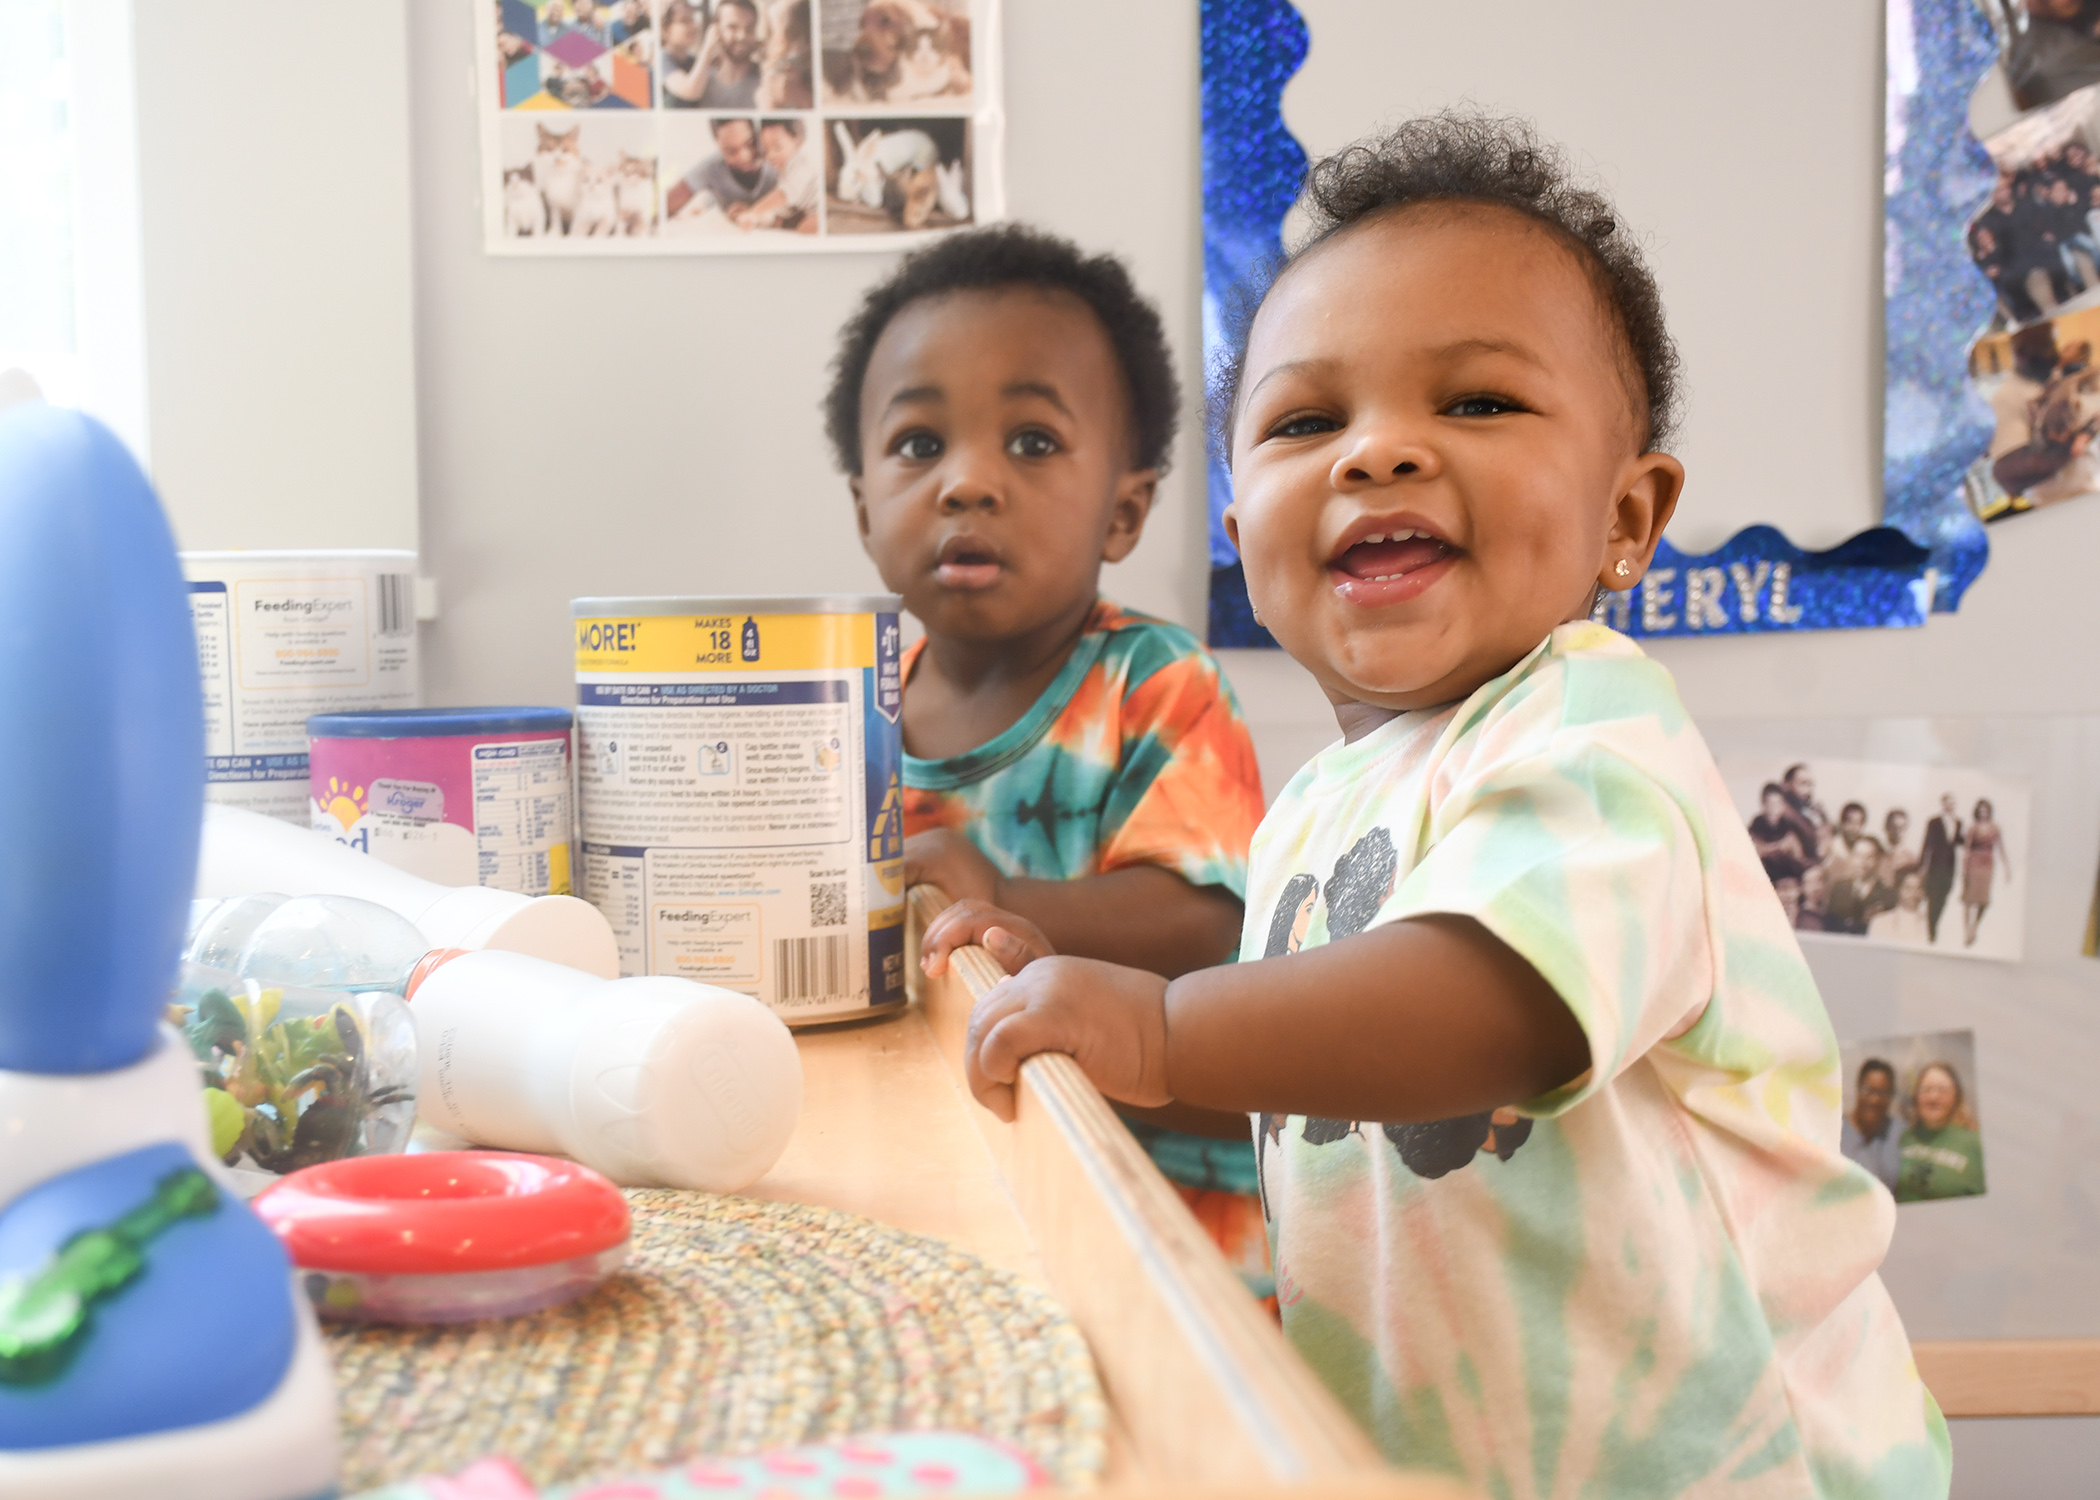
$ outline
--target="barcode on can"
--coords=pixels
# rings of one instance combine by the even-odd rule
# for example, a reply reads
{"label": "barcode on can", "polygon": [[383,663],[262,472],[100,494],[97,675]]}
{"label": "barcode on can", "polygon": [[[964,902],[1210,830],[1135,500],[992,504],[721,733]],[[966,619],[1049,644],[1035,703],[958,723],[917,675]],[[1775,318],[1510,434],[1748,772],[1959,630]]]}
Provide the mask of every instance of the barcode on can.
{"label": "barcode on can", "polygon": [[376,576],[377,635],[388,637],[407,636],[413,634],[415,622],[414,575],[405,573],[383,573]]}
{"label": "barcode on can", "polygon": [[851,979],[849,937],[841,935],[773,940],[773,957],[776,1001],[787,1002],[847,996]]}

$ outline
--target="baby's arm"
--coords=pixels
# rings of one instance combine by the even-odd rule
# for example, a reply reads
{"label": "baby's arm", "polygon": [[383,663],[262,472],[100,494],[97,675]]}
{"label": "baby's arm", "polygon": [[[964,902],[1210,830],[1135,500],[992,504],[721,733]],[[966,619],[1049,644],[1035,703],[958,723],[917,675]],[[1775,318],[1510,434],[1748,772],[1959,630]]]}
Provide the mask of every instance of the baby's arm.
{"label": "baby's arm", "polygon": [[1570,1082],[1590,1066],[1589,1044],[1569,1008],[1530,964],[1468,917],[1426,916],[1395,922],[1291,956],[1200,970],[1176,980],[1100,961],[1062,956],[1039,959],[986,994],[973,1013],[965,1062],[973,1092],[1004,1119],[1013,1117],[1013,1087],[1021,1061],[1044,1050],[1069,1053],[1110,1098],[1144,1107],[1176,1102],[1232,1112],[1262,1111],[1398,1123],[1476,1113],[1527,1100]]}
{"label": "baby's arm", "polygon": [[1237,946],[1243,906],[1224,886],[1194,886],[1177,873],[1158,865],[1134,865],[1074,880],[1005,878],[967,838],[949,829],[933,829],[905,841],[905,882],[937,885],[954,901],[974,901],[1012,912],[1034,924],[1059,953],[1075,954],[1173,976],[1218,963]]}

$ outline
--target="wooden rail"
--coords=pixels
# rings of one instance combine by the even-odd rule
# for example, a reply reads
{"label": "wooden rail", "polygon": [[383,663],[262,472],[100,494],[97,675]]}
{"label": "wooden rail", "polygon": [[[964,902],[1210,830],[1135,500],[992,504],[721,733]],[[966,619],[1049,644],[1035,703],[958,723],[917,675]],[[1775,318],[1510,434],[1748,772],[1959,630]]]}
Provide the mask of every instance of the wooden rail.
{"label": "wooden rail", "polygon": [[2100,1339],[1926,1340],[1914,1344],[1914,1353],[1921,1376],[1947,1417],[2068,1416],[2100,1416]]}
{"label": "wooden rail", "polygon": [[[1037,1244],[1047,1274],[1086,1337],[1144,1471],[1157,1481],[1204,1486],[1202,1493],[1240,1493],[1208,1487],[1313,1483],[1329,1494],[1343,1477],[1382,1475],[1369,1488],[1391,1497],[1458,1493],[1386,1473],[1374,1447],[1289,1345],[1109,1106],[1070,1058],[1048,1053],[1024,1063],[1012,1125],[972,1102],[970,1109]],[[919,978],[916,933],[948,903],[937,890],[913,890],[909,966],[929,1025],[960,1086],[969,1009],[1004,973],[985,950],[970,947],[952,955],[949,974],[938,981]]]}

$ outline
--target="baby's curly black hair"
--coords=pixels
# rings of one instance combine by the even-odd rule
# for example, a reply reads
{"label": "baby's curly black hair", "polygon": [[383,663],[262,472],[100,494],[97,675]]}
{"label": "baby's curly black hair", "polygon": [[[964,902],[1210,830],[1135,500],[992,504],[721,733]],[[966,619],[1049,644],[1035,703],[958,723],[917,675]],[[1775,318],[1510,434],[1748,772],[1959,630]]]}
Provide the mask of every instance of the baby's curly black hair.
{"label": "baby's curly black hair", "polygon": [[830,386],[823,403],[827,431],[839,468],[851,476],[862,473],[860,401],[868,365],[880,335],[911,302],[956,291],[1019,288],[1068,292],[1088,305],[1108,337],[1126,387],[1133,468],[1166,470],[1178,420],[1179,387],[1157,307],[1139,293],[1122,262],[1108,253],[1089,257],[1072,242],[1023,225],[1007,224],[954,234],[908,256],[888,278],[871,289],[841,331]]}
{"label": "baby's curly black hair", "polygon": [[1406,121],[1383,135],[1358,142],[1318,162],[1309,171],[1301,201],[1310,214],[1313,232],[1288,255],[1257,293],[1243,293],[1233,313],[1227,349],[1213,373],[1211,422],[1222,452],[1229,452],[1249,328],[1275,281],[1314,248],[1377,214],[1433,203],[1495,205],[1523,214],[1565,244],[1582,264],[1624,342],[1629,396],[1645,423],[1640,448],[1661,450],[1673,437],[1680,399],[1678,354],[1666,326],[1660,292],[1632,234],[1604,195],[1575,181],[1562,155],[1522,119],[1453,110]]}

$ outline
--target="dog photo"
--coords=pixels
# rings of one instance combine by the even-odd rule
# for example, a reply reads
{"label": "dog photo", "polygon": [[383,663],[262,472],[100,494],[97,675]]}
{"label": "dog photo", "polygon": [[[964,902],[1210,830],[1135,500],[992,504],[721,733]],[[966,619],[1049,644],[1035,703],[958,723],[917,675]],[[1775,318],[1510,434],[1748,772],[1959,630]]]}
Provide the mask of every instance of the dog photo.
{"label": "dog photo", "polygon": [[971,105],[974,89],[969,0],[825,0],[821,8],[824,104],[828,107],[873,105],[961,107]]}
{"label": "dog photo", "polygon": [[673,117],[664,122],[665,181],[663,235],[670,238],[709,236],[764,238],[782,234],[816,235],[820,230],[823,172],[819,123],[808,116],[731,115],[703,117]]}
{"label": "dog photo", "polygon": [[829,236],[944,230],[972,222],[969,121],[955,118],[886,118],[830,120],[827,142],[825,232]]}
{"label": "dog photo", "polygon": [[2024,899],[2028,887],[2029,797],[2025,788],[1993,773],[1972,769],[1833,760],[1727,757],[1719,765],[1764,868],[1797,934],[1941,955],[2018,962],[2024,947]]}
{"label": "dog photo", "polygon": [[1871,1039],[1840,1044],[1843,1088],[1840,1148],[1845,1156],[1872,1174],[1901,1204],[1981,1195],[1986,1191],[1974,1035],[1963,1030]]}
{"label": "dog photo", "polygon": [[553,112],[533,111],[505,116],[502,122],[502,224],[506,238],[542,240],[653,236],[657,228],[655,123],[645,115],[576,117]]}

